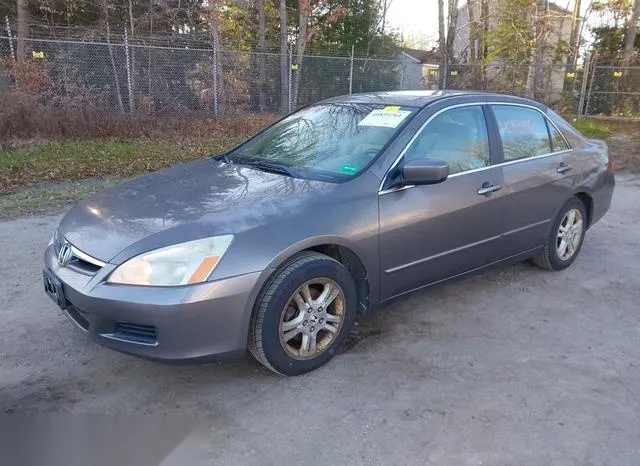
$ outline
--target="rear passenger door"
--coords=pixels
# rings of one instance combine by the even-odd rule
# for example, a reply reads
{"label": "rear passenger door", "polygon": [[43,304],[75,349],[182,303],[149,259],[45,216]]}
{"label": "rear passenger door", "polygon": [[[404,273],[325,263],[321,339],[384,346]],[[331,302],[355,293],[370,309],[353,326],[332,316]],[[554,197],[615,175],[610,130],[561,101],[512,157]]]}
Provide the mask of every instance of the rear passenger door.
{"label": "rear passenger door", "polygon": [[555,215],[571,194],[574,182],[571,165],[567,157],[570,151],[569,145],[557,129],[539,109],[527,106],[502,103],[490,105],[501,140],[504,158],[502,164],[506,195],[505,211],[506,221],[503,245],[508,255],[513,255],[542,245],[546,239]]}

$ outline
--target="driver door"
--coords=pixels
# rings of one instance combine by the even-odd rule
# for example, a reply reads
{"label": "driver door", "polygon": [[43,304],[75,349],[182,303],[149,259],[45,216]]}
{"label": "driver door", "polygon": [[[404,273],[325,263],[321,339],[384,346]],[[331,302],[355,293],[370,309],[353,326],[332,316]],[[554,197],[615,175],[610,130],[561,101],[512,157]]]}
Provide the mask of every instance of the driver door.
{"label": "driver door", "polygon": [[[399,171],[406,161],[418,158],[436,158],[446,161],[450,168],[450,176],[439,184],[416,186],[399,186],[381,191],[379,195],[381,282],[382,299],[386,299],[471,270],[501,259],[500,237],[504,229],[504,213],[505,203],[502,168],[490,165],[492,160],[487,125],[483,108],[480,104],[460,106],[443,110],[431,117],[406,147],[397,166]],[[394,173],[390,172],[387,176],[393,178]]]}

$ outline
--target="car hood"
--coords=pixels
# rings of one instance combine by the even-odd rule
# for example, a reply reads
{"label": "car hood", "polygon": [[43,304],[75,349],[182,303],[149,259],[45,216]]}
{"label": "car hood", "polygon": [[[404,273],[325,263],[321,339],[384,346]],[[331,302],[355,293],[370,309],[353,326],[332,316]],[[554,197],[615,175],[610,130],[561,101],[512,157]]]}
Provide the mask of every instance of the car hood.
{"label": "car hood", "polygon": [[228,164],[212,159],[204,159],[142,176],[114,187],[102,193],[93,195],[75,205],[61,221],[60,232],[69,242],[87,254],[105,262],[120,262],[123,251],[128,248],[131,255],[155,248],[183,241],[221,234],[235,233],[297,213],[311,202],[317,202],[340,185],[333,183],[300,179],[257,170],[244,166]]}

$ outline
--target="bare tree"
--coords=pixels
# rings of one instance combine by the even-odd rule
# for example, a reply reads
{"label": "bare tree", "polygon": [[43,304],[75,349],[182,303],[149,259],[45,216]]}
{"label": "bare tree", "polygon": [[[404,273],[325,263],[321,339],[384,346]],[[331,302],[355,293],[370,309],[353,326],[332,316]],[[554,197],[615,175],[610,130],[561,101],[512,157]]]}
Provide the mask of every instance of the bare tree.
{"label": "bare tree", "polygon": [[104,29],[106,33],[106,41],[113,72],[114,82],[118,105],[120,112],[124,114],[124,107],[121,95],[120,85],[112,47],[110,41],[110,26],[108,5],[107,0],[100,0],[100,6],[103,16],[102,20]]}
{"label": "bare tree", "polygon": [[[450,63],[453,61],[454,49],[454,44],[456,36],[458,23],[458,0],[448,0],[448,25],[446,37],[446,50],[448,62]],[[470,5],[467,5],[468,10]]]}
{"label": "bare tree", "polygon": [[289,75],[288,52],[288,42],[287,19],[286,0],[279,0],[280,32],[280,59],[281,91],[281,113],[288,113],[288,97]]}
{"label": "bare tree", "polygon": [[18,25],[17,36],[18,34],[17,49],[17,58],[18,64],[22,64],[24,62],[26,55],[26,39],[28,35],[27,10],[27,0],[17,0]]}
{"label": "bare tree", "polygon": [[640,18],[640,0],[635,0],[632,8],[631,15],[628,20],[626,29],[625,40],[623,51],[623,65],[626,66],[630,63],[633,53],[637,29],[637,25]]}
{"label": "bare tree", "polygon": [[445,77],[447,65],[446,48],[445,31],[444,8],[444,0],[438,0],[438,21],[439,41],[438,41],[440,58],[439,65],[438,82],[438,86],[441,90],[445,85]]}
{"label": "bare tree", "polygon": [[296,45],[296,65],[293,83],[292,98],[293,106],[297,107],[298,94],[304,54],[308,38],[307,29],[312,8],[310,0],[298,0],[299,12],[299,30]]}
{"label": "bare tree", "polygon": [[258,26],[258,50],[259,54],[257,58],[258,78],[258,109],[261,113],[265,111],[266,104],[265,87],[266,77],[265,62],[266,58],[265,51],[265,0],[257,0]]}
{"label": "bare tree", "polygon": [[544,61],[544,47],[546,40],[547,29],[546,20],[549,14],[548,9],[548,3],[544,0],[536,0],[533,7],[532,16],[534,19],[534,30],[533,45],[529,56],[528,65],[528,72],[526,81],[525,92],[527,97],[532,98],[536,97],[537,84],[539,71],[539,65]]}

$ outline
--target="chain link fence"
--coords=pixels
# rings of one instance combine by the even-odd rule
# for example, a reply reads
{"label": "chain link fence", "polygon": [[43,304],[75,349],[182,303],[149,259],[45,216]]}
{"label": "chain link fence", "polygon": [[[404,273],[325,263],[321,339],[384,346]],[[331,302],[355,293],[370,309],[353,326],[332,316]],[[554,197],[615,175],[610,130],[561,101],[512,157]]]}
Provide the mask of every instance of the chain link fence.
{"label": "chain link fence", "polygon": [[0,36],[0,92],[19,92],[35,95],[41,104],[68,109],[93,107],[104,115],[136,117],[194,118],[245,113],[283,113],[325,98],[352,93],[405,89],[438,89],[439,73],[443,73],[445,89],[493,91],[525,96],[533,81],[535,99],[566,113],[590,115],[596,114],[640,116],[640,67],[620,67],[587,59],[581,68],[560,64],[535,66],[504,64],[474,65],[454,64],[441,71],[437,65],[423,65],[400,54],[394,59],[369,59],[354,57],[307,55],[298,64],[290,51],[285,57],[277,53],[229,50],[212,42],[209,48],[191,48],[183,44],[178,47],[132,44],[120,39],[111,43],[67,40],[30,39],[26,42],[32,57],[20,68],[14,63],[16,37]]}

